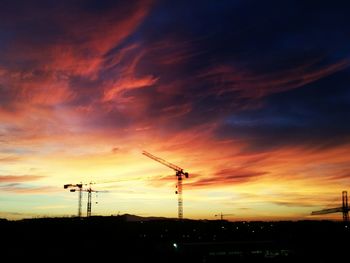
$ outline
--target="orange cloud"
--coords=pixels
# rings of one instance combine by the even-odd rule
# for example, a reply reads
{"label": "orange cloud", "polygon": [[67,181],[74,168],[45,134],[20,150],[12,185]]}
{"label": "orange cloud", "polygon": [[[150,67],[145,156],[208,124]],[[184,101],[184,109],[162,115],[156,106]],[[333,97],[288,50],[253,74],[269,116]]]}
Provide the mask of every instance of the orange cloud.
{"label": "orange cloud", "polygon": [[41,187],[28,186],[15,183],[11,183],[13,184],[8,184],[0,186],[0,191],[13,192],[11,193],[22,194],[46,194],[50,193],[57,192],[61,191],[61,189],[57,187],[49,186],[39,186]]}
{"label": "orange cloud", "polygon": [[148,87],[154,85],[157,81],[158,79],[152,76],[147,76],[139,78],[137,78],[131,75],[125,75],[119,79],[114,82],[105,92],[103,100],[106,101],[110,101],[116,99],[118,100],[119,96],[122,96],[124,91],[140,88]]}
{"label": "orange cloud", "polygon": [[0,163],[16,162],[20,160],[21,158],[17,156],[7,156],[5,157],[0,157]]}
{"label": "orange cloud", "polygon": [[17,182],[25,182],[38,180],[43,178],[46,176],[30,175],[19,175],[21,176],[15,175],[0,175],[0,183]]}
{"label": "orange cloud", "polygon": [[256,179],[259,177],[267,174],[267,172],[254,171],[250,171],[247,169],[238,168],[240,169],[222,169],[218,170],[212,175],[207,176],[200,178],[198,178],[195,182],[188,184],[192,187],[205,187],[235,184],[247,183],[248,182]]}

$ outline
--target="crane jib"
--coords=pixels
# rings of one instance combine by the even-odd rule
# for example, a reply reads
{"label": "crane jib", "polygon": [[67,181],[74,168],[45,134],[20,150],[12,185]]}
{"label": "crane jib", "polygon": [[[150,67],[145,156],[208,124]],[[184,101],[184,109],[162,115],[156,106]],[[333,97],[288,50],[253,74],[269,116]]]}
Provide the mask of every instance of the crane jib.
{"label": "crane jib", "polygon": [[171,163],[170,163],[163,159],[153,155],[145,151],[143,151],[142,154],[176,171],[177,181],[177,189],[175,193],[178,195],[178,217],[181,221],[183,218],[183,206],[182,187],[182,177],[185,176],[186,178],[190,177],[188,173],[183,171],[183,169]]}

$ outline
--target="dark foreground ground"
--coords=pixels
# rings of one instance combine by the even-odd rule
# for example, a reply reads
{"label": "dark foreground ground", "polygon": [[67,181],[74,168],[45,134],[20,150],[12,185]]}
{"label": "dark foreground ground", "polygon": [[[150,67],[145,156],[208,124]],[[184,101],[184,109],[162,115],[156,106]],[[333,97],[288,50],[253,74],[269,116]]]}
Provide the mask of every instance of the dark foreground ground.
{"label": "dark foreground ground", "polygon": [[126,262],[292,262],[335,262],[339,260],[348,261],[350,254],[349,250],[350,242],[350,226],[342,222],[318,221],[276,222],[245,222],[203,221],[185,220],[181,222],[173,220],[128,221],[124,215],[114,217],[94,217],[81,219],[75,218],[55,218],[33,219],[17,221],[0,220],[1,242],[1,257],[9,259],[5,262],[62,262],[66,261]]}

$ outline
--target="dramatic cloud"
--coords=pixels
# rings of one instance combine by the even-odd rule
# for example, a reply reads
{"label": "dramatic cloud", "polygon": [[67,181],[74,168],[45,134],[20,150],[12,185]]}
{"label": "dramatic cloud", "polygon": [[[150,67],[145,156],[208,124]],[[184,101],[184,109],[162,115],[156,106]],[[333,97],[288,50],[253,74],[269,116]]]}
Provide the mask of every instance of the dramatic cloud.
{"label": "dramatic cloud", "polygon": [[198,178],[195,182],[188,184],[192,187],[209,187],[226,185],[235,184],[247,183],[248,182],[266,174],[266,172],[257,172],[251,171],[244,169],[221,169],[223,170],[219,170],[212,175],[211,175],[207,178],[206,179],[203,175],[202,178]]}
{"label": "dramatic cloud", "polygon": [[[159,1],[155,0],[107,1],[43,1],[6,0],[1,4],[0,15],[0,178],[2,193],[27,193],[29,202],[38,200],[29,195],[44,192],[63,203],[67,200],[55,192],[56,187],[68,182],[111,181],[125,180],[119,190],[118,201],[139,212],[152,214],[154,209],[162,215],[169,214],[169,190],[176,182],[175,171],[140,154],[146,150],[179,166],[190,173],[190,178],[186,179],[186,194],[192,207],[200,207],[189,216],[196,217],[206,214],[203,202],[230,209],[233,193],[238,193],[234,204],[244,201],[244,208],[233,212],[253,211],[257,203],[276,210],[274,216],[294,216],[302,214],[316,202],[330,204],[330,194],[341,192],[349,182],[350,164],[350,101],[349,82],[350,64],[349,3],[329,3],[317,1],[226,1]],[[136,193],[148,194],[151,205],[141,209],[130,200],[144,201],[145,196]],[[4,201],[4,210],[11,211],[11,201]],[[113,210],[114,200],[107,199],[108,209]],[[59,207],[55,204],[46,203],[35,207]],[[320,196],[325,195],[325,199],[315,199],[310,193]],[[25,209],[17,199],[18,212]],[[298,190],[291,193],[290,186]],[[288,214],[287,208],[294,210]]]}
{"label": "dramatic cloud", "polygon": [[264,101],[264,107],[259,109],[253,109],[242,112],[233,113],[227,117],[223,125],[217,129],[217,135],[224,138],[229,137],[239,138],[250,141],[252,149],[266,149],[288,145],[293,146],[297,145],[314,148],[322,149],[350,143],[349,137],[350,127],[347,122],[343,122],[349,113],[349,108],[348,93],[343,84],[333,86],[334,79],[338,79],[342,83],[346,83],[349,81],[348,74],[344,72],[308,87],[303,90],[297,90],[275,95],[270,97]]}
{"label": "dramatic cloud", "polygon": [[[86,108],[99,97],[103,97],[102,82],[95,80],[102,69],[107,53],[133,33],[144,18],[151,6],[151,1],[132,1],[125,7],[122,2],[100,4],[93,1],[89,3],[63,1],[49,5],[44,1],[39,1],[34,4],[29,5],[20,1],[6,2],[1,11],[2,23],[1,29],[3,33],[2,38],[4,47],[1,52],[0,71],[0,90],[3,95],[0,100],[0,118],[15,128],[22,129],[30,129],[34,126],[45,125],[40,129],[44,132],[51,128],[42,123],[52,123],[52,128],[56,129],[63,124],[54,120],[65,114],[74,115],[75,109],[66,104],[72,103],[80,109]],[[130,83],[135,79],[130,76],[122,78]],[[94,84],[94,89],[86,87],[83,82]],[[89,105],[83,102],[87,97]],[[15,117],[16,122],[11,121]],[[77,82],[80,77],[81,81]]]}

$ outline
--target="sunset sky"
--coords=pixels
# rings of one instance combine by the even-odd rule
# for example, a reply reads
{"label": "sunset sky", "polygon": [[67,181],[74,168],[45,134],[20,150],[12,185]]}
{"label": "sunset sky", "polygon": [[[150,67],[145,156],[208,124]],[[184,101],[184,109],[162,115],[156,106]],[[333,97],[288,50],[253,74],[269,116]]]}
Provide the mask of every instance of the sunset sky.
{"label": "sunset sky", "polygon": [[[184,218],[215,219],[215,214],[234,214],[226,218],[232,220],[267,220],[342,219],[341,213],[322,216],[310,216],[311,211],[341,206],[341,192],[350,188],[350,4],[345,1],[262,1],[256,0],[184,1],[154,1],[40,0],[36,1],[2,0],[0,6],[0,218],[15,219],[48,216],[71,216],[77,214],[78,195],[62,188],[64,184],[97,182],[92,189],[109,192],[93,194],[92,215],[113,215],[128,213],[143,216],[177,217],[176,175],[175,171],[141,154],[145,150],[181,167],[191,175],[184,182]],[[86,215],[87,195],[83,196],[83,214]]]}

